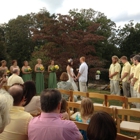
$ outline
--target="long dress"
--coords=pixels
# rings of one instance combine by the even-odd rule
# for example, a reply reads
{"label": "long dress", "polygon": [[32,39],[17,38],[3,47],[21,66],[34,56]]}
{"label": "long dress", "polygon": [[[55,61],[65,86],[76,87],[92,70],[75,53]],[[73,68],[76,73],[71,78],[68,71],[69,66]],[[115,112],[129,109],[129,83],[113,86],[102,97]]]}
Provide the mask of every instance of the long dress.
{"label": "long dress", "polygon": [[51,89],[57,88],[57,83],[56,72],[51,72],[49,73],[48,82],[48,88],[53,88]]}
{"label": "long dress", "polygon": [[[69,79],[68,82],[70,82],[72,84],[73,88],[74,91],[78,91],[78,88],[74,80],[70,75],[67,71]],[[70,71],[71,75],[74,75],[73,68],[70,68]]]}
{"label": "long dress", "polygon": [[[43,72],[36,72],[36,81],[35,79],[36,83],[35,81],[36,85],[36,90],[38,95],[40,95],[40,94],[44,89],[44,77]],[[40,69],[38,68],[37,68],[38,70]]]}
{"label": "long dress", "polygon": [[[30,73],[23,73],[22,76],[24,82],[32,80],[32,74]],[[24,69],[25,72],[27,72],[27,69]]]}

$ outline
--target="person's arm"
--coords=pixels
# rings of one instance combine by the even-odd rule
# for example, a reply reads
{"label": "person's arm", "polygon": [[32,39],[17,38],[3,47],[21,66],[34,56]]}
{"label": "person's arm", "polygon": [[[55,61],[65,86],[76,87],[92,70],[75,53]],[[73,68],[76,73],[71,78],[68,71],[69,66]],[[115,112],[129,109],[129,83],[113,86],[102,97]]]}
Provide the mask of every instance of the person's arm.
{"label": "person's arm", "polygon": [[40,71],[43,73],[44,72],[45,68],[43,67],[45,66],[41,65],[44,69],[44,70]]}
{"label": "person's arm", "polygon": [[118,74],[118,72],[114,72],[113,74],[110,74],[109,78],[111,78]]}
{"label": "person's arm", "polygon": [[131,84],[133,87],[138,79],[134,77],[133,80],[132,84]]}
{"label": "person's arm", "polygon": [[50,73],[51,72],[50,67],[49,65],[48,67],[48,73]]}
{"label": "person's arm", "polygon": [[38,72],[37,67],[37,65],[35,65],[34,71],[37,72]]}
{"label": "person's arm", "polygon": [[121,81],[129,74],[130,70],[130,66],[129,65],[125,67],[124,73],[121,78],[120,81]]}
{"label": "person's arm", "polygon": [[23,66],[21,70],[23,74],[26,74],[25,70],[24,72],[24,68]]}
{"label": "person's arm", "polygon": [[135,75],[133,74],[135,73],[132,73],[129,78],[130,81],[133,77]]}
{"label": "person's arm", "polygon": [[80,79],[78,78],[82,75],[81,74],[79,71],[78,74],[76,78],[76,79]]}
{"label": "person's arm", "polygon": [[120,80],[121,82],[128,74],[128,73],[124,73]]}
{"label": "person's arm", "polygon": [[12,75],[13,71],[13,66],[10,66],[10,72]]}
{"label": "person's arm", "polygon": [[19,66],[17,66],[19,70],[19,76],[20,74],[20,70]]}

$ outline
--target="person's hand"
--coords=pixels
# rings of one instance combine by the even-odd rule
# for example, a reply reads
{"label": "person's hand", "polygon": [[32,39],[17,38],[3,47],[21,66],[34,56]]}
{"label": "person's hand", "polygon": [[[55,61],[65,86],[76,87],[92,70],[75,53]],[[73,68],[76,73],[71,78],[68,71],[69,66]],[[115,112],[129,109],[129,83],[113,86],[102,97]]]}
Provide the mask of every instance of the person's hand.
{"label": "person's hand", "polygon": [[112,75],[108,75],[110,76],[108,77],[112,79],[113,76]]}

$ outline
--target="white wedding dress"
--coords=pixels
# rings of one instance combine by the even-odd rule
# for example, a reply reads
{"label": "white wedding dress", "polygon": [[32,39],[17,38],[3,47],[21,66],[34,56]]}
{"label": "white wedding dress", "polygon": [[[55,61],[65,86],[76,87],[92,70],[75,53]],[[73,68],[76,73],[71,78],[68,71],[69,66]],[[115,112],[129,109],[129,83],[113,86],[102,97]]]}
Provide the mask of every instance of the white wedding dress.
{"label": "white wedding dress", "polygon": [[[70,82],[72,84],[73,88],[74,91],[78,91],[78,88],[74,80],[69,74],[67,71],[69,78],[68,82]],[[74,68],[70,68],[70,72],[72,76],[74,76],[73,69]]]}

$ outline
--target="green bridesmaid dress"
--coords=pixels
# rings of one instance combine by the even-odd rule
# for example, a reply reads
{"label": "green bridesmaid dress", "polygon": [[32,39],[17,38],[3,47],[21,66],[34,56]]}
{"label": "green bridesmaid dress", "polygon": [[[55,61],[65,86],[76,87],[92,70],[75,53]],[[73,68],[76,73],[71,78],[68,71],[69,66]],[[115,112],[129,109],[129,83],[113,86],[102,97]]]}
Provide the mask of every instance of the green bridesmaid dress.
{"label": "green bridesmaid dress", "polygon": [[51,89],[57,88],[57,82],[56,73],[55,72],[51,72],[49,73],[48,84],[48,88],[53,88]]}
{"label": "green bridesmaid dress", "polygon": [[[30,73],[26,74],[22,74],[22,78],[24,82],[29,81],[33,80],[32,79],[32,74]],[[26,71],[28,70],[24,69],[25,72],[28,72]]]}
{"label": "green bridesmaid dress", "polygon": [[36,81],[35,79],[36,83],[36,90],[38,95],[40,95],[40,94],[44,89],[44,77],[43,72],[36,72]]}

